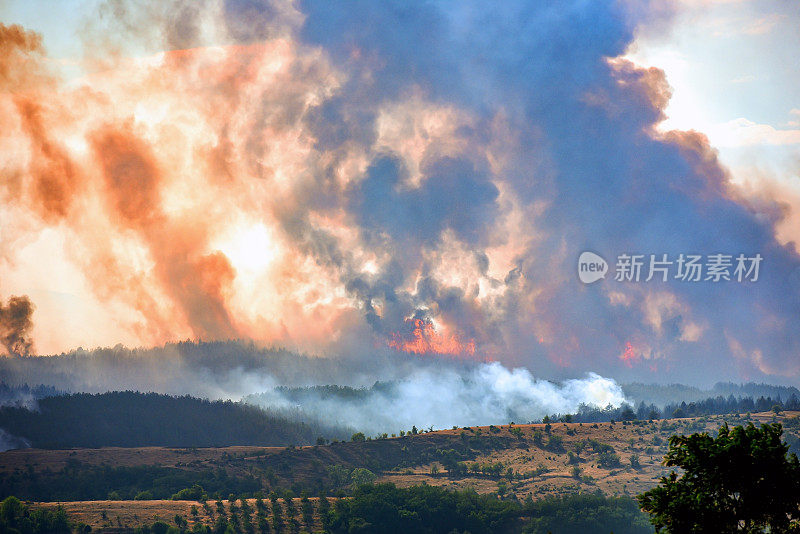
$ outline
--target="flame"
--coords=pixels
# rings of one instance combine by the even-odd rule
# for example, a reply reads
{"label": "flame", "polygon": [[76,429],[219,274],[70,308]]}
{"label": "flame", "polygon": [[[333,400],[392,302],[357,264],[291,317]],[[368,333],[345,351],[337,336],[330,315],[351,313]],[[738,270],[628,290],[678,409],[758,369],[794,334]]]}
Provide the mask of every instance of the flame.
{"label": "flame", "polygon": [[630,342],[626,342],[625,349],[619,358],[624,362],[626,366],[631,367],[640,360],[640,355],[635,352],[634,348]]}
{"label": "flame", "polygon": [[403,333],[392,333],[388,345],[392,348],[405,352],[417,354],[443,354],[457,356],[475,356],[475,342],[473,338],[466,342],[462,342],[457,335],[446,335],[438,333],[430,320],[416,319],[405,319],[405,325],[409,327],[410,331]]}

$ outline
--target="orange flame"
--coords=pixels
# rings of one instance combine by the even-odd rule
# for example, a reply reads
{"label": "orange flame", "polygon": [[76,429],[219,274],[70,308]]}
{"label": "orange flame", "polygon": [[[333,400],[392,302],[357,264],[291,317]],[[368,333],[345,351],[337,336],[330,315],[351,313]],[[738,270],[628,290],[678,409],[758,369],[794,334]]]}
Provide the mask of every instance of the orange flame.
{"label": "orange flame", "polygon": [[624,352],[620,355],[620,359],[624,362],[626,366],[631,367],[633,366],[633,363],[638,363],[640,359],[640,355],[636,353],[631,343],[630,342],[626,342],[625,348]]}
{"label": "orange flame", "polygon": [[433,324],[430,320],[416,319],[406,319],[405,323],[412,329],[407,333],[392,333],[388,345],[393,349],[416,354],[444,354],[456,356],[462,355],[473,356],[475,352],[475,342],[472,338],[463,344],[457,335],[444,335],[436,332]]}

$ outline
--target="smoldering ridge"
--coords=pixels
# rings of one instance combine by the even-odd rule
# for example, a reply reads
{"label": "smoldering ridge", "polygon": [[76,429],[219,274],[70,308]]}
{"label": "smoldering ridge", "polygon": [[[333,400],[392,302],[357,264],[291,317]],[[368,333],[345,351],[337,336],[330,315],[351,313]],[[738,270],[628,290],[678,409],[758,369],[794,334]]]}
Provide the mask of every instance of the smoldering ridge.
{"label": "smoldering ridge", "polygon": [[436,357],[412,356],[390,351],[375,351],[369,359],[363,355],[341,355],[334,357],[313,357],[281,349],[257,347],[253,342],[182,342],[149,349],[128,349],[121,346],[90,351],[80,349],[56,356],[0,358],[0,375],[6,384],[40,383],[61,391],[94,393],[117,390],[134,390],[217,399],[241,400],[294,419],[317,420],[331,426],[339,426],[373,433],[396,432],[402,429],[492,424],[538,419],[548,414],[576,412],[581,405],[618,407],[625,399],[622,389],[614,380],[594,374],[557,383],[535,378],[529,370],[521,368],[510,369],[497,362],[483,363]]}
{"label": "smoldering ridge", "polygon": [[420,370],[442,367],[468,367],[474,363],[442,359],[437,357],[411,356],[381,349],[368,353],[347,353],[323,356],[302,354],[281,348],[261,346],[251,341],[228,341],[204,342],[184,341],[151,348],[127,348],[121,345],[90,350],[81,348],[59,355],[0,358],[0,379],[8,385],[40,384],[65,391],[94,393],[116,390],[132,390],[178,395],[186,394],[213,399],[239,399],[244,395],[261,392],[279,386],[302,386],[332,384],[359,387],[373,384],[377,380],[399,380]]}
{"label": "smoldering ridge", "polygon": [[350,389],[334,387],[320,387],[300,389],[277,388],[260,394],[246,396],[243,400],[269,410],[280,411],[374,434],[408,431],[414,426],[420,429],[526,422],[539,419],[548,414],[577,412],[582,406],[618,408],[626,400],[621,387],[613,380],[591,373],[584,378],[555,383],[535,378],[527,369],[509,369],[496,362],[461,368],[435,368],[421,369],[399,381],[378,383],[367,389]]}

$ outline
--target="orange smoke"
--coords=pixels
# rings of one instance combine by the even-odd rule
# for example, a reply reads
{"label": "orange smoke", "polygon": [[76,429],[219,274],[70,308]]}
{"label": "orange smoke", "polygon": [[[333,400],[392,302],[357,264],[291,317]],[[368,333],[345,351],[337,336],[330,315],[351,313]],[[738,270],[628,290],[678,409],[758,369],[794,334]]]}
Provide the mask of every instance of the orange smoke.
{"label": "orange smoke", "polygon": [[[0,125],[5,134],[0,140],[0,150],[5,156],[0,184],[0,216],[19,223],[5,232],[0,252],[4,293],[43,288],[32,300],[59,294],[61,311],[41,305],[37,328],[53,333],[44,351],[67,350],[77,345],[123,342],[150,345],[181,338],[223,339],[267,336],[264,341],[291,344],[292,339],[307,339],[306,314],[339,317],[343,302],[331,300],[328,287],[313,291],[281,274],[321,283],[331,279],[301,253],[279,256],[281,233],[275,222],[278,211],[299,204],[308,187],[299,177],[313,175],[308,148],[313,140],[302,134],[302,119],[318,91],[335,82],[323,60],[315,54],[302,54],[290,41],[278,39],[245,47],[227,46],[176,51],[145,58],[118,58],[105,68],[67,85],[50,69],[39,36],[20,27],[0,25]],[[52,253],[50,273],[38,278],[24,274],[31,266],[17,261],[25,246],[42,239],[40,247]],[[246,251],[234,258],[228,254],[233,242],[255,228],[266,228],[274,243],[266,243],[272,252]],[[75,311],[80,305],[88,337],[60,327],[58,316]],[[259,276],[246,273],[254,258],[274,258],[274,265],[262,260]],[[296,319],[282,319],[289,305],[299,307]]]}
{"label": "orange smoke", "polygon": [[[324,176],[324,194],[335,195],[360,174],[366,154],[356,146],[334,156],[319,152],[307,116],[340,88],[343,76],[330,65],[325,55],[286,36],[247,45],[226,45],[169,51],[145,57],[100,57],[98,65],[88,60],[85,76],[67,82],[52,68],[37,34],[0,23],[0,152],[5,156],[0,183],[0,221],[15,221],[15,228],[5,228],[0,247],[2,294],[27,293],[39,306],[30,337],[45,354],[75,347],[117,343],[155,345],[182,338],[220,339],[247,338],[318,353],[360,325],[362,314],[342,285],[341,260],[327,262],[315,257],[318,240],[327,239],[325,247],[350,251],[350,269],[375,258],[358,240],[359,229],[332,202],[316,199]],[[390,346],[407,352],[472,356],[476,346],[427,323],[410,321],[408,330],[392,338]],[[426,107],[397,105],[394,113],[429,113]],[[407,146],[411,130],[392,141]]]}
{"label": "orange smoke", "polygon": [[[81,346],[162,344],[176,339],[199,338],[206,340],[244,338],[318,354],[363,340],[364,313],[346,286],[352,276],[374,276],[391,257],[361,241],[359,223],[340,203],[361,177],[374,149],[396,145],[411,163],[443,153],[454,157],[468,150],[469,143],[457,133],[468,120],[450,107],[427,101],[421,94],[376,108],[386,131],[377,146],[354,141],[332,151],[322,151],[314,129],[322,105],[346,87],[347,75],[336,69],[323,50],[301,44],[289,34],[245,45],[220,44],[134,57],[112,54],[77,61],[81,76],[65,79],[41,45],[41,37],[20,27],[0,25],[0,227],[0,295],[27,294],[37,306],[36,323],[25,327],[23,340],[35,340],[38,351],[51,354]],[[389,347],[411,353],[473,357],[477,346],[444,325],[412,319],[390,340]],[[471,294],[484,274],[477,262],[443,261],[431,276],[440,285]],[[451,254],[472,258],[474,252],[452,239],[431,257]],[[403,267],[412,281],[423,268],[409,259]],[[483,312],[476,298],[468,323],[478,324]],[[477,332],[483,355],[491,349],[485,336]],[[371,341],[384,345],[385,337],[369,330]],[[13,339],[14,352],[30,350]]]}
{"label": "orange smoke", "polygon": [[387,343],[391,348],[405,352],[417,354],[440,354],[456,356],[475,356],[475,342],[472,338],[463,344],[457,335],[445,335],[437,333],[431,321],[419,319],[406,319],[406,325],[410,327],[410,331],[404,334],[398,333],[392,333],[391,338]]}

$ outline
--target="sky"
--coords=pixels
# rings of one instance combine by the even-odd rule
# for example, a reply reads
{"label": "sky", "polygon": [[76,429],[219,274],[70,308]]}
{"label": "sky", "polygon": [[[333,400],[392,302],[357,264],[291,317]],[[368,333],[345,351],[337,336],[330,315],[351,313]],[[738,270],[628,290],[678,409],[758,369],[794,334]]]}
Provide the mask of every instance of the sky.
{"label": "sky", "polygon": [[697,130],[707,135],[713,147],[719,151],[721,161],[729,169],[733,181],[745,190],[775,187],[781,191],[780,200],[791,204],[793,210],[778,227],[782,241],[797,241],[800,220],[797,215],[800,190],[798,163],[800,156],[800,83],[800,6],[797,2],[765,1],[687,2],[681,5],[667,33],[642,33],[629,50],[628,57],[639,64],[664,69],[673,92],[666,113],[668,117],[660,126],[661,130]]}
{"label": "sky", "polygon": [[[6,354],[58,354],[79,347],[154,346],[181,339],[245,339],[322,356],[391,354],[493,362],[529,369],[535,376],[562,379],[594,372],[625,381],[707,383],[722,380],[800,383],[800,367],[800,113],[800,4],[780,1],[627,1],[507,2],[489,12],[478,3],[265,1],[259,0],[37,2],[0,0],[0,332]],[[606,261],[605,276],[586,284],[579,275],[579,256],[587,250]],[[677,277],[680,260],[692,255],[706,268],[698,281]],[[707,278],[715,254],[729,258],[728,280]],[[639,280],[624,276],[624,257],[647,259]],[[667,260],[667,272],[645,280],[654,258]]]}

